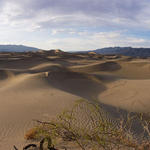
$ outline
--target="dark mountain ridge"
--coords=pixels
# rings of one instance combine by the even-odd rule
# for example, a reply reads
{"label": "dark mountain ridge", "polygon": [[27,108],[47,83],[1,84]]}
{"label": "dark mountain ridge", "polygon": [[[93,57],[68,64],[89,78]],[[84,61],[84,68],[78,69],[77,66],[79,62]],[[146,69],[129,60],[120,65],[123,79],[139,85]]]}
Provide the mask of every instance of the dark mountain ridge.
{"label": "dark mountain ridge", "polygon": [[21,45],[0,45],[0,52],[21,52],[32,51],[36,51],[40,50],[40,49],[32,47]]}
{"label": "dark mountain ridge", "polygon": [[92,52],[96,52],[98,54],[113,55],[115,54],[128,56],[139,57],[150,57],[150,48],[140,48],[124,47],[107,47],[109,48],[104,48],[95,50]]}

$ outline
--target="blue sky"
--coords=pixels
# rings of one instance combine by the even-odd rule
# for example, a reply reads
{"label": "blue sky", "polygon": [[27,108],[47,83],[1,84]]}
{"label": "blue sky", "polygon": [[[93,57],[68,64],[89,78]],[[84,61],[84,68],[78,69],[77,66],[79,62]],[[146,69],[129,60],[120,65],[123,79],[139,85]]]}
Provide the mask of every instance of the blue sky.
{"label": "blue sky", "polygon": [[88,50],[100,48],[104,47],[117,46],[149,47],[150,47],[150,0],[0,0],[0,44],[20,44],[38,47],[42,49],[53,49],[57,48],[62,49],[67,51],[72,50]]}

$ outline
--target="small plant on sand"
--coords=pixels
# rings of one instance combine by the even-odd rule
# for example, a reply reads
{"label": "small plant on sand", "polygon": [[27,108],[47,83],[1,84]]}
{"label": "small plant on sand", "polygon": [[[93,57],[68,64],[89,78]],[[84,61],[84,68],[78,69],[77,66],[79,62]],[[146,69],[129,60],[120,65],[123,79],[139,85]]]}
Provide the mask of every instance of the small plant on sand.
{"label": "small plant on sand", "polygon": [[[150,150],[150,142],[144,139],[145,134],[147,134],[147,137],[150,137],[150,131],[149,129],[150,121],[149,117],[142,114],[136,114],[129,113],[126,118],[120,118],[118,122],[112,121],[109,118],[107,114],[99,105],[95,104],[83,100],[79,100],[71,110],[65,111],[56,118],[58,119],[47,122],[37,121],[39,124],[36,129],[36,133],[34,130],[34,138],[39,139],[45,137],[51,138],[53,143],[59,144],[59,139],[62,139],[64,141],[77,143],[76,144],[83,150],[89,149],[94,150],[102,150],[100,149],[109,150],[131,149],[136,150]],[[144,133],[142,141],[138,141],[134,136],[132,132],[132,124],[135,120],[140,122],[145,132]],[[26,134],[26,139],[33,139],[33,130],[30,134]]]}

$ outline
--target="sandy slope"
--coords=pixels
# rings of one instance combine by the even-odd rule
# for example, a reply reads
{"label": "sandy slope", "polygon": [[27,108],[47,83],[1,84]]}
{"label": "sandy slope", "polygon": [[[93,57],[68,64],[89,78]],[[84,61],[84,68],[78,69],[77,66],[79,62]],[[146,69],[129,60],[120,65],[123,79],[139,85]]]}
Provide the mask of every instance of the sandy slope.
{"label": "sandy slope", "polygon": [[25,142],[24,137],[24,133],[31,127],[33,123],[32,119],[47,119],[50,117],[55,117],[57,113],[61,112],[62,110],[66,108],[71,106],[74,101],[75,100],[80,98],[76,96],[60,90],[54,88],[50,86],[44,81],[45,76],[43,75],[35,75],[26,74],[22,75],[16,76],[2,83],[1,82],[0,91],[0,102],[1,106],[0,111],[0,145],[0,149],[10,149],[14,144],[18,146],[23,146],[21,145]]}
{"label": "sandy slope", "polygon": [[108,85],[106,91],[99,95],[99,100],[104,103],[107,104],[119,107],[130,111],[143,112],[150,112],[150,98],[149,94],[150,88],[150,80],[131,80],[123,79],[121,80],[120,80]]}
{"label": "sandy slope", "polygon": [[[20,147],[25,144],[24,135],[25,131],[34,125],[33,119],[47,119],[55,116],[64,109],[69,108],[73,105],[75,101],[81,98],[87,99],[92,101],[97,100],[102,103],[112,107],[119,107],[126,110],[148,112],[150,111],[150,97],[149,93],[150,89],[150,59],[129,59],[125,57],[111,59],[99,57],[98,56],[93,58],[87,55],[73,56],[57,56],[57,57],[40,54],[33,55],[26,53],[28,54],[17,54],[15,61],[14,59],[15,55],[10,55],[9,59],[0,58],[0,131],[0,149],[4,150],[10,149],[14,144]],[[106,107],[106,111],[107,110],[111,107]]]}

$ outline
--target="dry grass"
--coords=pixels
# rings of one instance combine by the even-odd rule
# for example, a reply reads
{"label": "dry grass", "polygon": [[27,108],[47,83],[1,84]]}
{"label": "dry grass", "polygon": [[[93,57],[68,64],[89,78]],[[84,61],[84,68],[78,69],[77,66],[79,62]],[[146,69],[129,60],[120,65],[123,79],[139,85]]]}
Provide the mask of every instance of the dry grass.
{"label": "dry grass", "polygon": [[[29,131],[26,135],[26,139],[31,139],[47,137],[51,138],[53,143],[57,143],[60,138],[64,141],[70,142],[70,141],[75,143],[83,150],[89,149],[96,150],[118,150],[122,149],[133,150],[150,150],[150,141],[149,143],[150,133],[149,127],[150,123],[150,118],[142,114],[129,114],[124,121],[124,118],[120,118],[118,123],[109,121],[107,114],[97,105],[89,103],[84,101],[79,101],[72,109],[68,111],[64,111],[63,113],[59,115],[57,119],[49,122],[45,122],[37,121],[39,123],[38,128],[33,129]],[[143,128],[143,135],[143,139],[139,141],[134,135],[131,130],[133,121],[137,120],[140,122]],[[144,138],[146,134],[147,139]]]}
{"label": "dry grass", "polygon": [[28,130],[25,135],[25,139],[28,140],[34,140],[35,139],[38,132],[37,133],[38,129],[39,128],[33,128],[29,130]]}

